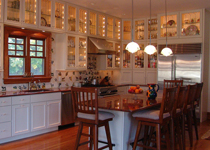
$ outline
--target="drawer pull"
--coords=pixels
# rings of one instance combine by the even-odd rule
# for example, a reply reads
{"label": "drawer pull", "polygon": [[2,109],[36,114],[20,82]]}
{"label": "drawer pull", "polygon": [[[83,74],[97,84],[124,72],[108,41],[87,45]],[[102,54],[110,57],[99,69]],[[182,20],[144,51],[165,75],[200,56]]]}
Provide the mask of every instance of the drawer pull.
{"label": "drawer pull", "polygon": [[26,105],[21,105],[21,107],[24,107]]}
{"label": "drawer pull", "polygon": [[7,114],[5,113],[3,114],[1,114],[1,116],[5,116]]}
{"label": "drawer pull", "polygon": [[6,132],[6,130],[1,130],[1,132]]}
{"label": "drawer pull", "polygon": [[22,101],[24,101],[24,99],[19,100]]}
{"label": "drawer pull", "polygon": [[6,103],[6,101],[1,101],[1,103]]}

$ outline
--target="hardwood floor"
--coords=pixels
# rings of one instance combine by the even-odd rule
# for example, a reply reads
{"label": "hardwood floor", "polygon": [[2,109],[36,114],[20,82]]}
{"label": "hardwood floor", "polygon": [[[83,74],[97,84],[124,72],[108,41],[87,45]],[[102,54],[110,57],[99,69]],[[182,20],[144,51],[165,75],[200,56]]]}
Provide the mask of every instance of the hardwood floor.
{"label": "hardwood floor", "polygon": [[[49,133],[29,138],[12,142],[3,144],[0,145],[0,150],[71,150],[74,148],[74,144],[76,140],[76,138],[78,126],[74,126],[76,127],[72,127]],[[199,139],[197,142],[195,139],[195,135],[192,137],[194,138],[193,142],[193,146],[191,149],[189,146],[189,139],[187,134],[186,137],[186,150],[210,150],[210,140],[200,140],[201,136],[209,130],[210,130],[210,121],[205,121],[198,126],[199,135]],[[83,145],[85,146],[80,147],[80,150],[88,150],[88,149],[87,145]],[[81,140],[85,141],[87,137],[82,137]],[[88,132],[88,128],[84,128],[85,132]]]}

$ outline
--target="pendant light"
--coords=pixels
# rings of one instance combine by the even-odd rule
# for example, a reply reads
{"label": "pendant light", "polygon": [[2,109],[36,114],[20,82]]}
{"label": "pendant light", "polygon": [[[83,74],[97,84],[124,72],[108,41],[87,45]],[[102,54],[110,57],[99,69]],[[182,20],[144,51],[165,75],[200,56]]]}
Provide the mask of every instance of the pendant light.
{"label": "pendant light", "polygon": [[165,12],[166,26],[166,47],[162,49],[161,54],[165,56],[168,56],[174,53],[172,51],[171,49],[167,47],[167,34],[168,36],[167,31],[167,5],[166,0],[165,1]]}
{"label": "pendant light", "polygon": [[150,25],[150,44],[145,47],[144,52],[150,55],[154,54],[157,50],[156,50],[155,46],[151,45],[151,0],[150,1],[150,23],[149,21]]}
{"label": "pendant light", "polygon": [[139,45],[135,42],[133,42],[133,31],[134,33],[133,26],[133,0],[132,1],[132,20],[131,25],[132,31],[131,29],[132,42],[128,43],[125,49],[132,53],[134,53],[139,50],[140,50],[140,49]]}

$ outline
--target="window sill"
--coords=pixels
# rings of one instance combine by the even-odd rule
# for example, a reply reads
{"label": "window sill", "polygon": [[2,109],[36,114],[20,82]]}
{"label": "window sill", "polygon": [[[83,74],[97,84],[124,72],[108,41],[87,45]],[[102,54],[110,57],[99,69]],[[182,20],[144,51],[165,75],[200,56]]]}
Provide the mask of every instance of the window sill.
{"label": "window sill", "polygon": [[50,82],[51,78],[52,77],[24,77],[26,78],[20,77],[12,77],[10,78],[4,78],[4,84],[15,84],[26,83],[34,81],[39,82],[37,81],[44,82]]}

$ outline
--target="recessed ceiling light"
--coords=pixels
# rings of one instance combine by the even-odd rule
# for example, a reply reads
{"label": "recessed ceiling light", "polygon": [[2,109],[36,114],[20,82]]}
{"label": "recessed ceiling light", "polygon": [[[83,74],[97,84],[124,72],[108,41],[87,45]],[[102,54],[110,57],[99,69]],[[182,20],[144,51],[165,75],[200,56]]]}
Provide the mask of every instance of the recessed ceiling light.
{"label": "recessed ceiling light", "polygon": [[41,32],[46,32],[44,30]]}
{"label": "recessed ceiling light", "polygon": [[23,26],[21,29],[25,29]]}

